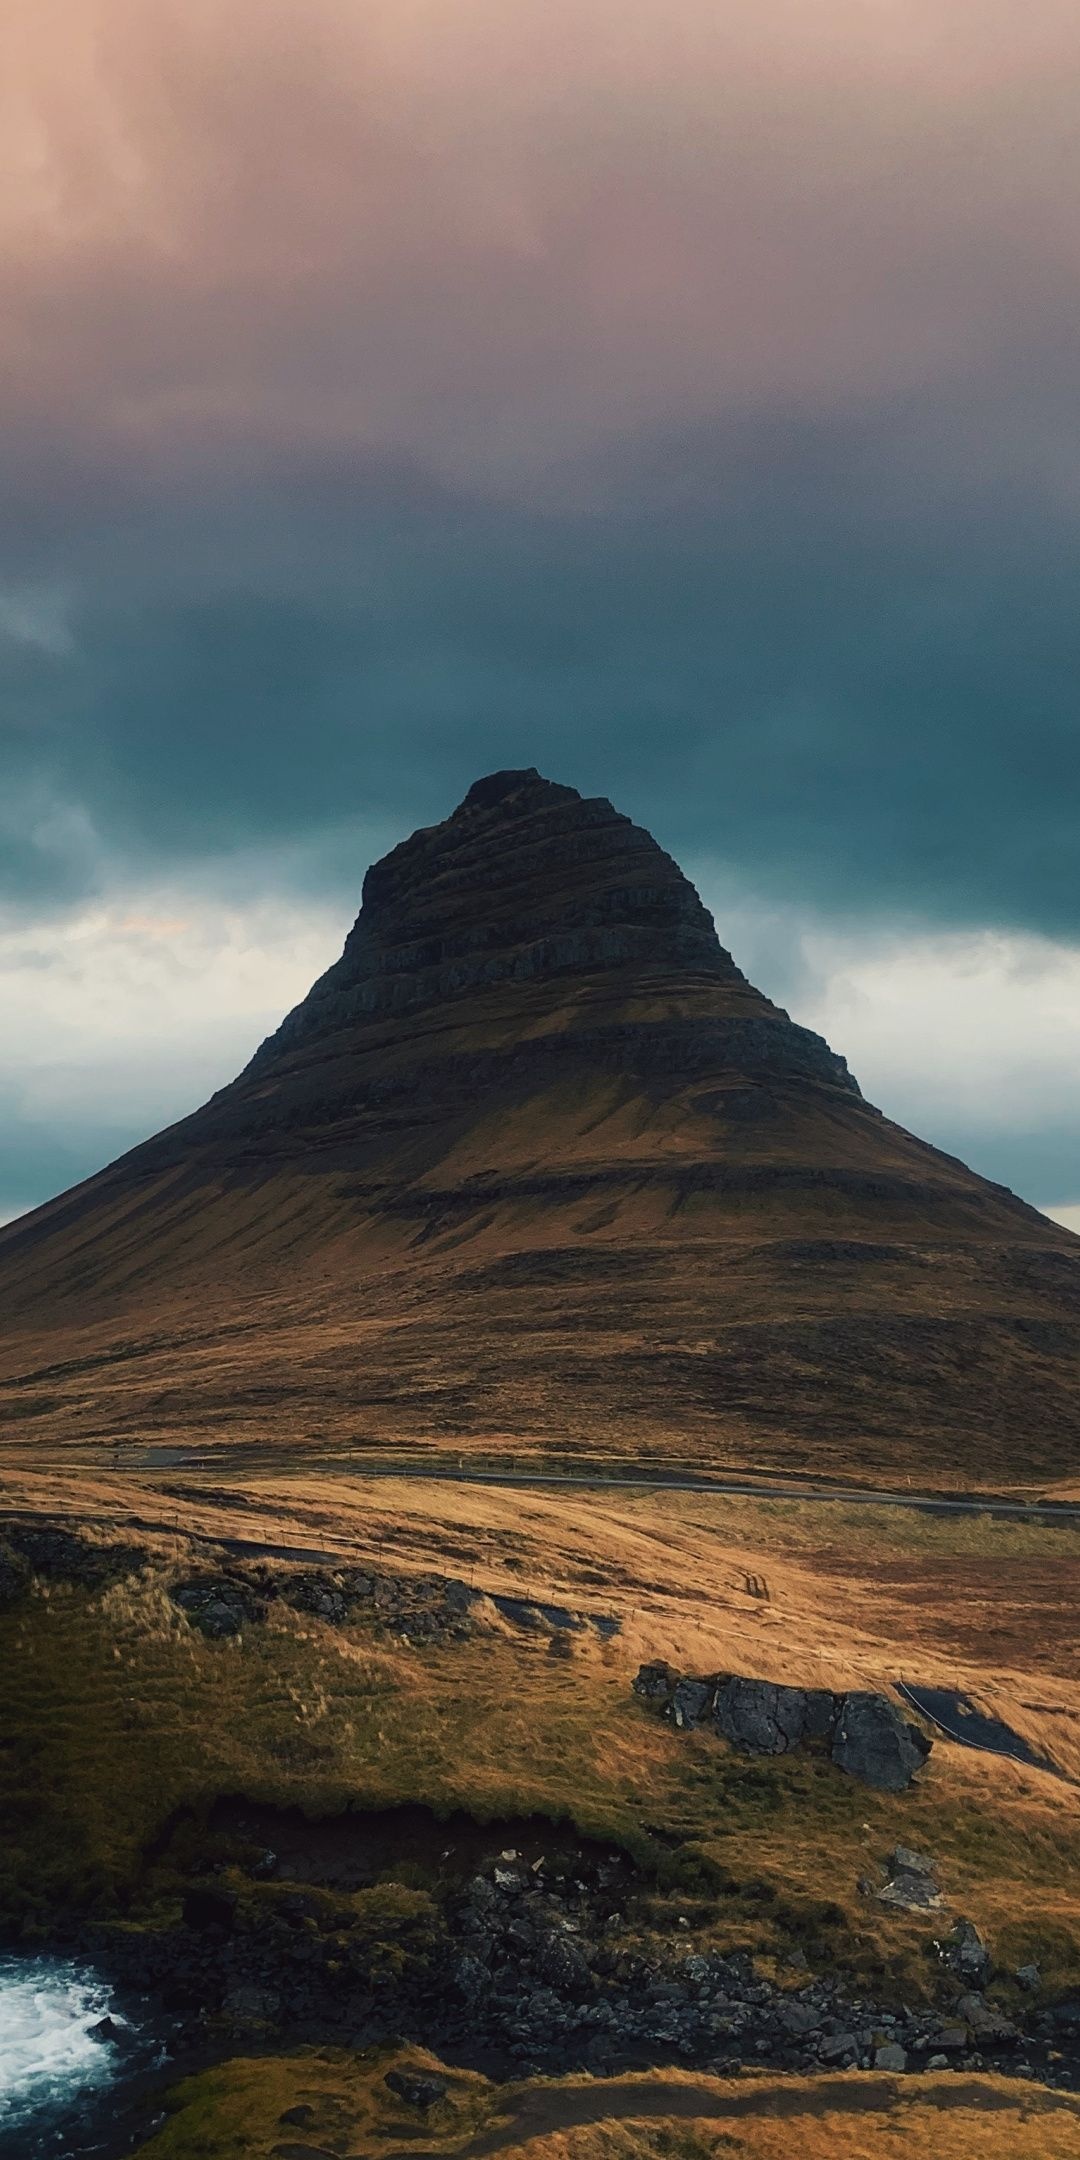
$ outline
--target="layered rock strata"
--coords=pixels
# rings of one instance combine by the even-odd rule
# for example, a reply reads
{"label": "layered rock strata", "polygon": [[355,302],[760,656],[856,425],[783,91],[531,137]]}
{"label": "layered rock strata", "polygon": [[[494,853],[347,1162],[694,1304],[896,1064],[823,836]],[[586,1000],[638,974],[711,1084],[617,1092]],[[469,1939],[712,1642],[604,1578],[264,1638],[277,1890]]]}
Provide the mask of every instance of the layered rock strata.
{"label": "layered rock strata", "polygon": [[380,1446],[643,1460],[973,1487],[1048,1480],[1080,1465],[1080,1241],[900,1129],[864,1101],[842,1057],[753,988],[722,946],[697,892],[659,845],[601,798],[589,800],[528,770],[490,775],[440,824],[416,833],[366,874],[362,911],[339,959],[230,1085],[202,1108],[81,1186],[0,1233],[0,1408],[9,1445],[53,1452],[71,1442],[105,1449],[151,1443],[328,1452]]}

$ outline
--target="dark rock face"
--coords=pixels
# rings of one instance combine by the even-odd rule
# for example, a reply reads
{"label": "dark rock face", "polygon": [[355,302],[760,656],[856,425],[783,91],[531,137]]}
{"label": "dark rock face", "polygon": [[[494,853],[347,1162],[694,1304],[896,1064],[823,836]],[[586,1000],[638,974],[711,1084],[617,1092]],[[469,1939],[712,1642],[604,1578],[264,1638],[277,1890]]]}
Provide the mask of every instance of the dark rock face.
{"label": "dark rock face", "polygon": [[904,1720],[896,1706],[884,1696],[868,1692],[854,1692],[846,1695],[832,1742],[832,1760],[848,1774],[882,1791],[905,1791],[931,1752],[932,1742],[916,1726]]}
{"label": "dark rock face", "polygon": [[636,1693],[682,1730],[710,1722],[731,1745],[749,1754],[778,1755],[802,1746],[829,1743],[833,1762],[861,1781],[882,1790],[904,1791],[931,1751],[932,1742],[902,1716],[885,1696],[855,1692],[841,1695],[727,1675],[715,1675],[707,1679],[680,1677],[667,1662],[643,1664],[633,1684]]}
{"label": "dark rock face", "polygon": [[531,768],[492,775],[474,786],[450,819],[413,835],[367,872],[360,916],[338,960],[258,1053],[253,1069],[320,1036],[329,1036],[361,1017],[408,1012],[479,989],[551,975],[682,966],[732,984],[746,981],[719,944],[711,918],[673,860],[604,798],[585,800],[574,789],[551,783]]}
{"label": "dark rock face", "polygon": [[730,1677],[718,1690],[713,1714],[719,1731],[734,1745],[750,1753],[781,1754],[810,1740],[828,1735],[837,1712],[833,1696],[824,1692]]}

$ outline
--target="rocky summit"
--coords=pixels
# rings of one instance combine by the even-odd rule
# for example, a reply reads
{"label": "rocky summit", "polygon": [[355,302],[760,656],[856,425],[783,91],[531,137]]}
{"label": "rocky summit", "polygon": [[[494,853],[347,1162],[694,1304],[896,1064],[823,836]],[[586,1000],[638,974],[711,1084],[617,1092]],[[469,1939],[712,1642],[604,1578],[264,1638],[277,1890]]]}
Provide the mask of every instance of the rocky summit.
{"label": "rocky summit", "polygon": [[843,1058],[754,989],[722,946],[697,892],[650,835],[611,807],[527,769],[483,778],[445,822],[415,833],[367,872],[361,911],[341,956],[232,1083],[194,1114],[0,1235],[0,1297],[6,1317],[0,1388],[7,1441],[51,1459],[62,1446],[255,1448],[325,1456],[385,1446],[581,1462],[591,1457],[979,1488],[1052,1483],[1080,1465],[1080,1240],[896,1126],[865,1101]]}

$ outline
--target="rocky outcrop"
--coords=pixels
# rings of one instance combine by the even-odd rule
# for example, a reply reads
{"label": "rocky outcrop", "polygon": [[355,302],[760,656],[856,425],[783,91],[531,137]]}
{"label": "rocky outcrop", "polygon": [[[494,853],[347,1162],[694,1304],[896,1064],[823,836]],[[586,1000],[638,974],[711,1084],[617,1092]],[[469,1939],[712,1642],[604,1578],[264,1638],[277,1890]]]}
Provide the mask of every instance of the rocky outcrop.
{"label": "rocky outcrop", "polygon": [[835,1699],[827,1692],[730,1677],[718,1685],[711,1712],[720,1735],[745,1752],[781,1754],[812,1740],[826,1738],[832,1730],[836,1714]]}
{"label": "rocky outcrop", "polygon": [[419,1645],[464,1641],[474,1629],[469,1615],[480,1594],[461,1580],[442,1576],[406,1575],[347,1568],[333,1571],[276,1569],[265,1564],[226,1575],[201,1575],[173,1583],[170,1596],[194,1627],[207,1636],[218,1639],[240,1634],[246,1625],[262,1621],[275,1600],[336,1628],[362,1621]]}
{"label": "rocky outcrop", "polygon": [[682,968],[746,988],[745,979],[720,945],[711,919],[691,884],[653,840],[603,798],[583,799],[576,790],[547,781],[531,768],[500,772],[475,784],[449,820],[414,834],[369,870],[364,881],[361,912],[342,955],[255,1056],[252,1071],[363,1019],[409,1013],[474,992],[564,975],[595,976],[614,971]]}
{"label": "rocky outcrop", "polygon": [[904,1719],[894,1703],[884,1695],[859,1691],[845,1695],[832,1738],[832,1760],[848,1774],[883,1791],[905,1791],[930,1754],[933,1742],[916,1725]]}
{"label": "rocky outcrop", "polygon": [[148,1564],[149,1553],[143,1548],[121,1542],[99,1543],[48,1519],[11,1517],[3,1521],[3,1543],[14,1556],[14,1579],[26,1580],[31,1573],[45,1580],[96,1588],[138,1572]]}
{"label": "rocky outcrop", "polygon": [[680,1676],[665,1661],[643,1664],[633,1684],[636,1695],[653,1705],[680,1730],[708,1724],[740,1752],[776,1756],[806,1745],[828,1750],[834,1763],[848,1774],[882,1791],[905,1791],[931,1752],[932,1742],[883,1695],[858,1691],[840,1694],[721,1674],[705,1678]]}
{"label": "rocky outcrop", "polygon": [[240,1635],[247,1624],[265,1617],[266,1604],[256,1597],[248,1585],[234,1578],[209,1577],[173,1584],[170,1596],[196,1630],[212,1639],[222,1639]]}
{"label": "rocky outcrop", "polygon": [[[582,1848],[552,1828],[551,1848],[536,1853],[510,1847],[479,1862],[423,1920],[398,1925],[391,1941],[368,1941],[348,1900],[282,1881],[273,1898],[246,1899],[213,1880],[195,1883],[184,1898],[184,1925],[165,1932],[123,1929],[117,1943],[127,1985],[166,1987],[190,2030],[217,2034],[223,2051],[276,2041],[362,2048],[414,2040],[459,2065],[473,2061],[508,2075],[581,2069],[600,2076],[651,2062],[702,2066],[720,2075],[767,2066],[809,2076],[823,2069],[1017,2068],[1061,2081],[1076,2006],[1028,2018],[1026,2032],[981,1990],[940,1972],[932,2001],[904,2002],[863,1993],[851,1977],[812,1973],[802,1953],[781,1984],[747,1951],[670,1947],[642,1933],[636,1897],[645,1886],[624,1854]],[[408,2066],[392,2091],[421,2113],[444,2098],[437,2071]]]}

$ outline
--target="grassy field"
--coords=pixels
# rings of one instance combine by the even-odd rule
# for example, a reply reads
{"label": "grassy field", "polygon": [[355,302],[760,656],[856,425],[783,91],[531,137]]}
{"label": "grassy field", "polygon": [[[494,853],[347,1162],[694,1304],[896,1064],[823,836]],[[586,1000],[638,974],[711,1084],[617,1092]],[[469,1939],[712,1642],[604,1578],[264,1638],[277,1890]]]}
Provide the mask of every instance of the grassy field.
{"label": "grassy field", "polygon": [[[382,2080],[390,2064],[421,2070],[442,2067],[412,2050],[407,2056],[358,2057],[327,2053],[232,2061],[176,2089],[168,2124],[142,2149],[137,2160],[267,2160],[291,2152],[400,2160],[406,2150],[447,2160],[483,2160],[483,2155],[528,2153],[531,2160],[748,2160],[790,2160],[796,2149],[809,2160],[1075,2160],[1080,2152],[1080,2101],[985,2075],[971,2078],[842,2076],[801,2079],[763,2074],[730,2081],[670,2071],[607,2081],[568,2079],[494,2088],[475,2074],[449,2072],[449,2093],[418,2126],[417,2113],[390,2094]],[[299,2123],[281,2122],[293,2109],[302,2111]]]}
{"label": "grassy field", "polygon": [[[0,1802],[8,1828],[0,1870],[0,1910],[32,1930],[65,1908],[161,1915],[175,1907],[176,1883],[143,1857],[171,1815],[230,1793],[303,1807],[312,1817],[412,1800],[497,1821],[538,1812],[617,1841],[639,1855],[679,1854],[640,1908],[640,1926],[663,1931],[686,1919],[701,1944],[747,1947],[782,1964],[792,1951],[921,1993],[934,1921],[890,1913],[856,1889],[898,1839],[935,1855],[949,1907],[977,1921],[1003,1963],[1039,1962],[1049,1988],[1080,1979],[1080,1786],[941,1742],[922,1781],[906,1796],[877,1795],[809,1756],[751,1762],[706,1735],[678,1736],[634,1700],[629,1685],[642,1658],[666,1655],[686,1669],[727,1669],[842,1688],[908,1677],[964,1686],[1080,1774],[1080,1690],[1073,1651],[1076,1572],[1073,1531],[679,1496],[536,1495],[396,1483],[371,1488],[328,1477],[167,1490],[150,1480],[72,1484],[63,1497],[74,1516],[116,1520],[115,1536],[139,1537],[155,1556],[152,1572],[97,1594],[53,1585],[0,1617]],[[239,1640],[210,1643],[190,1629],[168,1596],[168,1582],[214,1552],[195,1535],[320,1546],[401,1571],[440,1568],[487,1591],[553,1599],[620,1618],[622,1632],[606,1643],[587,1630],[564,1661],[481,1605],[481,1629],[469,1643],[419,1650],[363,1624],[338,1629],[279,1605]],[[26,1477],[4,1489],[7,1505],[58,1505],[55,1485]]]}

